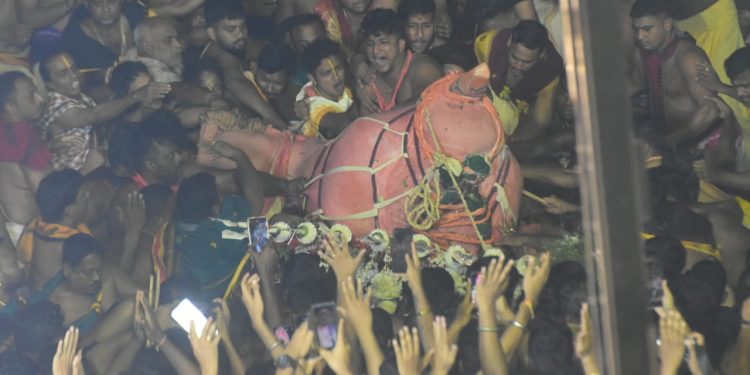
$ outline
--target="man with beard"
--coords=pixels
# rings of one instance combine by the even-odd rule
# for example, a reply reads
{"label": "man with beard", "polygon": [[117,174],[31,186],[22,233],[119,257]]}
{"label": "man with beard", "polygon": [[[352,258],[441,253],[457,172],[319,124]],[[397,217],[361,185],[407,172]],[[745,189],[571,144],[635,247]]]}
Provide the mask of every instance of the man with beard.
{"label": "man with beard", "polygon": [[305,64],[301,63],[300,64],[305,48],[318,39],[326,38],[325,26],[319,16],[311,13],[307,13],[293,16],[286,20],[281,27],[287,29],[289,40],[294,51],[298,62],[296,71],[292,83],[299,88],[300,88],[308,82],[308,73],[305,68]]}
{"label": "man with beard", "polygon": [[491,71],[490,82],[491,97],[504,126],[507,135],[512,135],[511,141],[528,141],[537,139],[546,134],[553,119],[555,103],[563,70],[563,60],[549,40],[546,28],[539,21],[524,20],[511,29],[489,31],[479,36],[475,42],[474,48],[479,62],[487,63]]}
{"label": "man with beard", "polygon": [[147,66],[149,72],[154,81],[160,83],[171,83],[181,81],[182,70],[183,66],[182,59],[182,46],[179,40],[177,31],[173,23],[165,19],[149,18],[140,23],[134,30],[135,48],[130,50],[124,60],[140,62]]}
{"label": "man with beard", "polygon": [[235,101],[252,110],[274,126],[280,129],[285,129],[289,126],[274,109],[270,104],[264,101],[261,94],[251,81],[245,78],[244,72],[248,67],[241,65],[247,43],[247,29],[242,6],[234,0],[214,0],[205,4],[205,16],[208,27],[207,31],[210,41],[204,52],[204,56],[215,60],[222,71],[223,82],[227,92]]}
{"label": "man with beard", "polygon": [[[689,38],[681,34],[673,25],[673,19],[667,14],[665,2],[660,0],[639,0],[634,3],[630,13],[638,42],[637,56],[633,58],[635,66],[632,78],[635,87],[646,89],[648,100],[649,114],[661,136],[659,140],[666,146],[679,145],[705,136],[712,126],[717,125],[721,112],[719,98],[712,98],[711,92],[698,83],[695,66],[702,64],[709,64],[707,55]],[[719,132],[715,132],[707,139],[708,143],[719,139]]]}
{"label": "man with beard", "polygon": [[445,40],[436,37],[436,6],[434,0],[402,0],[399,6],[398,13],[404,25],[407,46],[413,53],[424,53],[431,57],[441,64],[445,73],[466,71],[477,65],[476,61],[470,46],[459,41]]}
{"label": "man with beard", "polygon": [[[415,54],[406,49],[406,42],[402,25],[395,11],[388,9],[377,9],[368,13],[362,23],[363,50],[370,67],[375,71],[375,78],[370,84],[370,89],[374,94],[377,112],[383,112],[391,110],[398,105],[412,104],[416,102],[423,90],[442,76],[442,69],[432,58],[423,54]],[[363,114],[373,113],[364,105],[362,109]]]}
{"label": "man with beard", "polygon": [[121,98],[114,99],[98,105],[89,97],[81,92],[81,79],[78,67],[70,55],[63,52],[51,56],[40,63],[40,73],[48,88],[48,106],[39,122],[43,136],[53,153],[52,165],[55,170],[67,168],[78,170],[86,174],[104,163],[103,153],[96,149],[98,144],[92,133],[93,127],[103,124],[119,115],[136,103],[149,103],[156,99],[162,99],[170,90],[170,85],[154,83]]}

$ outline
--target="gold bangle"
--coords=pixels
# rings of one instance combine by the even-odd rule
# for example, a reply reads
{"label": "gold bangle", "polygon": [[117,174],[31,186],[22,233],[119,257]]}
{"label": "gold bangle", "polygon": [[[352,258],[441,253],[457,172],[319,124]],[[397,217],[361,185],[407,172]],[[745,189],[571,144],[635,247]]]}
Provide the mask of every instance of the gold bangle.
{"label": "gold bangle", "polygon": [[269,352],[271,352],[276,348],[281,346],[281,342],[277,340],[268,348]]}
{"label": "gold bangle", "polygon": [[516,320],[513,320],[511,323],[512,325],[525,331],[526,330],[526,326],[522,324]]}
{"label": "gold bangle", "polygon": [[431,312],[430,311],[429,309],[420,309],[418,313],[416,314],[419,316],[423,316]]}
{"label": "gold bangle", "polygon": [[480,333],[497,333],[498,331],[497,327],[485,327],[480,326],[479,325],[478,330]]}

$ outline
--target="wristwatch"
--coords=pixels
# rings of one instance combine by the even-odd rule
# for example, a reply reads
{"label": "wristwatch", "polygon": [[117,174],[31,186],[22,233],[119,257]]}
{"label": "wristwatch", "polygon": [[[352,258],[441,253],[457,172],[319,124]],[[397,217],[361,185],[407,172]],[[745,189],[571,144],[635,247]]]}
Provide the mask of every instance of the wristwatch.
{"label": "wristwatch", "polygon": [[295,368],[298,366],[298,362],[292,358],[284,354],[282,354],[278,359],[276,362],[276,368],[278,369],[282,369]]}

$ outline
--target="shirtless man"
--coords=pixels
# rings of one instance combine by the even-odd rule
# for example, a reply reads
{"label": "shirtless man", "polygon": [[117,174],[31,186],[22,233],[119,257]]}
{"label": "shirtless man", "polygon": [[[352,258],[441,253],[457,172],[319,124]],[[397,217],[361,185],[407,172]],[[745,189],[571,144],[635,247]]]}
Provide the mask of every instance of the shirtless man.
{"label": "shirtless man", "polygon": [[129,94],[97,105],[91,98],[81,92],[81,78],[78,67],[68,53],[57,53],[40,63],[40,74],[49,87],[48,97],[49,101],[48,106],[40,122],[43,138],[49,143],[53,153],[53,167],[57,170],[68,168],[79,170],[85,174],[102,165],[104,161],[103,153],[96,148],[97,144],[93,136],[93,127],[102,125],[119,115],[134,104],[147,103],[163,98],[170,90],[169,84],[153,83]]}
{"label": "shirtless man", "polygon": [[554,118],[555,106],[563,70],[562,58],[549,40],[546,28],[538,21],[524,20],[511,29],[487,32],[479,36],[475,42],[474,48],[479,62],[487,63],[491,71],[490,83],[491,97],[505,128],[505,133],[512,136],[510,141],[514,142],[538,140],[547,134]]}
{"label": "shirtless man", "polygon": [[0,75],[0,126],[3,130],[0,134],[0,192],[0,209],[4,224],[0,229],[1,236],[10,240],[6,245],[11,249],[17,242],[25,224],[38,214],[34,196],[38,185],[49,168],[51,154],[42,141],[32,123],[41,116],[43,99],[37,92],[31,80],[19,72],[9,72]]}
{"label": "shirtless man", "polygon": [[363,51],[370,66],[375,72],[375,78],[370,84],[371,91],[376,99],[369,103],[362,103],[362,114],[390,111],[397,106],[416,103],[423,90],[442,76],[442,68],[431,57],[421,54],[415,54],[406,49],[406,43],[402,24],[394,10],[387,9],[377,9],[368,13],[362,24]]}
{"label": "shirtless man", "polygon": [[413,53],[425,53],[442,65],[445,74],[466,71],[477,65],[470,45],[457,41],[447,41],[437,36],[436,19],[436,6],[434,0],[402,0],[399,5],[398,13],[404,24],[407,46]]}
{"label": "shirtless man", "polygon": [[207,32],[211,41],[207,47],[204,56],[215,60],[222,71],[223,82],[227,92],[238,103],[260,115],[263,119],[280,129],[285,129],[289,126],[268,102],[264,101],[259,90],[255,88],[251,81],[245,78],[244,71],[249,67],[243,66],[242,59],[247,45],[247,30],[242,7],[239,3],[230,0],[208,2],[205,6],[205,16],[208,27]]}
{"label": "shirtless man", "polygon": [[715,125],[721,114],[720,109],[715,102],[707,98],[712,94],[698,82],[695,66],[701,63],[709,63],[706,54],[690,40],[684,37],[674,28],[672,19],[666,12],[666,3],[661,0],[637,0],[630,11],[639,47],[633,59],[635,68],[632,78],[635,86],[647,90],[650,116],[664,136],[663,142],[667,146],[679,145],[688,142],[695,142]]}
{"label": "shirtless man", "polygon": [[289,41],[295,53],[298,62],[296,71],[292,79],[292,84],[298,88],[302,87],[309,81],[308,76],[309,72],[305,69],[305,65],[301,60],[306,47],[319,39],[326,38],[326,33],[324,25],[320,17],[312,13],[294,15],[284,22],[288,24],[289,34]]}
{"label": "shirtless man", "polygon": [[26,226],[17,247],[19,261],[27,265],[29,280],[33,290],[38,288],[59,271],[62,264],[62,241],[73,234],[90,231],[84,223],[87,210],[86,203],[88,199],[89,193],[80,188],[84,180],[79,172],[68,169],[60,171],[52,172],[41,181],[36,196],[36,202],[41,215]]}

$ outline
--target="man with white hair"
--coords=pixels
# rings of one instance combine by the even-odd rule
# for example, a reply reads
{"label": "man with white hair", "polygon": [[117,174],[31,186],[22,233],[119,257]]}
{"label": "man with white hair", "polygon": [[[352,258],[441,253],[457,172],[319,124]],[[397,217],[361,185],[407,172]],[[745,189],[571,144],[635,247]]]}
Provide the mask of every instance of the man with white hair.
{"label": "man with white hair", "polygon": [[141,22],[134,30],[134,36],[135,48],[131,49],[125,57],[126,61],[137,61],[146,65],[154,81],[160,83],[172,83],[181,81],[182,69],[182,46],[178,39],[177,31],[172,21],[159,18],[148,18]]}

